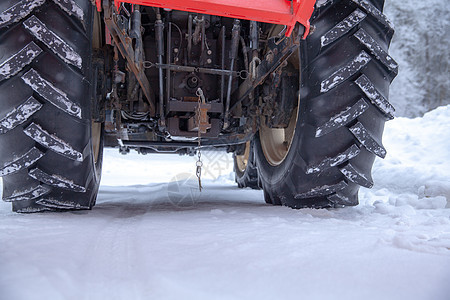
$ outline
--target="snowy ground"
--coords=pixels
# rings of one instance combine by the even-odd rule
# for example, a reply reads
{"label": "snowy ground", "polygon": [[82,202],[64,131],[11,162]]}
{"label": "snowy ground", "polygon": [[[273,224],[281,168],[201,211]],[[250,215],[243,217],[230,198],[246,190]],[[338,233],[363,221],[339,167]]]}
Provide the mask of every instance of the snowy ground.
{"label": "snowy ground", "polygon": [[[450,106],[439,108],[418,119],[399,118],[387,124],[384,141],[388,154],[387,160],[377,160],[374,167],[375,189],[360,191],[361,204],[357,207],[331,210],[293,209],[265,205],[260,191],[238,190],[232,181],[230,156],[211,153],[204,155],[207,166],[204,190],[199,196],[194,181],[183,181],[183,173],[192,173],[194,159],[190,157],[166,156],[122,156],[111,150],[106,151],[103,182],[96,207],[92,211],[22,215],[11,213],[9,203],[0,203],[0,299],[409,299],[450,299]],[[119,171],[128,175],[125,181],[117,176]]]}

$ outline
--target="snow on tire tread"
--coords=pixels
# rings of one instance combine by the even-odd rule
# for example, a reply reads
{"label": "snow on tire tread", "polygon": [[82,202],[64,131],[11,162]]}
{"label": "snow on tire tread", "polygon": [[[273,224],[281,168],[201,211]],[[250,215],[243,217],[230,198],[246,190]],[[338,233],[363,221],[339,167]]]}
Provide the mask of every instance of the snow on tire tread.
{"label": "snow on tire tread", "polygon": [[35,113],[42,108],[42,104],[31,96],[26,101],[10,112],[4,118],[0,120],[0,134],[5,133],[13,129],[19,125],[25,122]]}
{"label": "snow on tire tread", "polygon": [[297,199],[307,198],[318,197],[326,196],[326,195],[340,191],[346,188],[349,185],[344,181],[340,181],[339,183],[331,185],[325,185],[314,188],[307,192],[298,194],[294,197]]}
{"label": "snow on tire tread", "polygon": [[32,165],[36,162],[42,157],[45,156],[43,155],[45,154],[36,148],[34,147],[31,149],[26,153],[14,160],[6,164],[4,167],[0,168],[0,176],[10,175],[28,167]]}
{"label": "snow on tire tread", "polygon": [[38,72],[32,69],[21,77],[23,81],[33,89],[37,93],[46,100],[51,103],[58,108],[67,113],[80,119],[81,119],[81,108],[75,103],[69,99],[66,93],[57,88],[51,83],[42,77]]}
{"label": "snow on tire tread", "polygon": [[341,205],[345,205],[350,204],[351,206],[352,202],[347,196],[346,196],[340,193],[336,193],[327,197],[328,200],[334,204]]}
{"label": "snow on tire tread", "polygon": [[318,164],[317,165],[313,165],[308,167],[306,173],[309,174],[320,172],[324,170],[341,164],[355,157],[360,153],[360,149],[355,145],[354,144],[351,146],[343,152],[334,157],[330,158],[327,158]]}
{"label": "snow on tire tread", "polygon": [[27,16],[36,8],[42,5],[46,0],[22,0],[17,3],[4,11],[0,13],[0,28],[11,24],[19,21]]}
{"label": "snow on tire tread", "polygon": [[16,54],[6,60],[0,67],[0,81],[7,79],[15,75],[21,71],[25,66],[29,64],[41,53],[42,53],[42,49],[37,45],[33,42],[31,42],[28,44]]}
{"label": "snow on tire tread", "polygon": [[354,59],[344,66],[329,76],[328,78],[321,82],[321,92],[324,93],[329,91],[345,81],[355,74],[365,66],[372,59],[365,51],[361,51]]}
{"label": "snow on tire tread", "polygon": [[37,168],[36,168],[29,171],[29,176],[48,185],[76,192],[85,192],[86,188],[76,184],[72,181],[68,179],[58,175],[52,175],[48,174],[41,170]]}
{"label": "snow on tire tread", "polygon": [[359,122],[353,126],[349,128],[350,131],[367,150],[372,153],[380,157],[381,158],[385,158],[387,152],[386,152],[385,148],[376,141],[363,125]]}
{"label": "snow on tire tread", "polygon": [[373,182],[372,180],[367,178],[363,173],[359,171],[351,164],[347,164],[347,165],[341,168],[340,169],[341,173],[346,177],[352,182],[364,187],[369,188],[373,187]]}
{"label": "snow on tire tread", "polygon": [[376,88],[371,82],[367,76],[363,74],[358,78],[355,82],[364,93],[370,100],[389,120],[394,118],[395,109],[388,101]]}
{"label": "snow on tire tread", "polygon": [[52,31],[42,22],[35,16],[32,16],[23,22],[23,26],[34,36],[43,43],[51,50],[63,60],[67,63],[71,64],[81,69],[82,67],[82,59],[80,55],[67,43],[60,37]]}
{"label": "snow on tire tread", "polygon": [[321,46],[323,47],[328,45],[332,43],[336,40],[343,36],[353,28],[359,24],[366,16],[366,14],[357,8],[356,10],[352,12],[352,13],[326,33],[321,37]]}
{"label": "snow on tire tread", "polygon": [[16,210],[17,213],[34,213],[48,211],[53,211],[54,209],[42,206],[38,207],[27,207]]}
{"label": "snow on tire tread", "polygon": [[385,15],[372,4],[370,3],[366,0],[352,0],[352,3],[353,2],[370,14],[391,31],[393,31],[394,30],[394,26],[392,24]]}
{"label": "snow on tire tread", "polygon": [[385,51],[382,48],[365,30],[361,28],[353,35],[364,45],[365,45],[372,55],[379,60],[382,64],[396,75],[398,74],[398,65],[396,61]]}
{"label": "snow on tire tread", "polygon": [[36,203],[41,205],[45,207],[56,209],[65,209],[69,210],[78,209],[89,209],[89,207],[87,206],[81,205],[77,203],[70,201],[62,201],[57,199],[49,198],[47,199],[39,199]]}
{"label": "snow on tire tread", "polygon": [[84,25],[85,18],[83,10],[81,8],[75,1],[71,0],[54,0],[55,3],[62,9],[67,13],[70,15],[73,15],[79,19],[83,24]]}
{"label": "snow on tire tread", "polygon": [[322,125],[317,128],[315,136],[320,137],[337,129],[349,123],[365,112],[369,108],[369,104],[363,99],[361,99],[352,106],[341,112]]}
{"label": "snow on tire tread", "polygon": [[5,197],[4,196],[3,201],[9,202],[27,200],[32,200],[38,198],[47,194],[52,190],[48,187],[43,185],[38,185],[37,187],[33,187],[33,188],[22,191],[18,191],[14,192],[11,196]]}
{"label": "snow on tire tread", "polygon": [[83,155],[78,151],[77,151],[70,145],[66,142],[55,135],[49,133],[36,123],[31,123],[28,127],[24,129],[24,133],[34,140],[38,143],[49,149],[70,159],[82,162],[83,160]]}

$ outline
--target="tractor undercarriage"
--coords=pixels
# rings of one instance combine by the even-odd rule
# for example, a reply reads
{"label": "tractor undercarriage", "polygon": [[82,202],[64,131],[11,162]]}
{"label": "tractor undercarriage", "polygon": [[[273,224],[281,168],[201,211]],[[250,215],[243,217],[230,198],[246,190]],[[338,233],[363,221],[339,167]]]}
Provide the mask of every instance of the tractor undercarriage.
{"label": "tractor undercarriage", "polygon": [[[113,57],[107,62],[101,62],[112,70],[108,79],[108,70],[104,67],[98,76],[106,80],[102,85],[108,94],[105,112],[98,111],[97,115],[105,119],[105,146],[119,147],[125,153],[134,148],[143,153],[154,152],[176,152],[184,154],[193,154],[198,146],[197,140],[201,137],[202,147],[227,148],[233,151],[236,145],[249,141],[257,131],[260,114],[275,115],[273,101],[277,96],[277,86],[281,80],[270,80],[270,84],[263,85],[268,77],[280,76],[287,64],[287,59],[298,49],[300,37],[304,30],[304,26],[298,25],[290,36],[286,36],[288,27],[284,26],[159,8],[122,3],[118,8],[108,1],[103,2],[103,11],[106,28],[112,38],[108,47],[109,54],[102,57]],[[272,117],[271,126],[283,126],[283,122],[275,122]],[[203,103],[199,93],[204,95]],[[99,94],[106,92],[100,89]]]}

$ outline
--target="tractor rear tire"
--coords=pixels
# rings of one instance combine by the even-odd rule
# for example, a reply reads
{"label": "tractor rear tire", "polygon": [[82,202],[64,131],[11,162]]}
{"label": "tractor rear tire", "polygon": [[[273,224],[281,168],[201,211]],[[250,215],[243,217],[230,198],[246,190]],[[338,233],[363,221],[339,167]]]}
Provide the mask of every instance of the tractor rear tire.
{"label": "tractor rear tire", "polygon": [[234,161],[235,181],[239,188],[244,188],[248,187],[254,189],[261,189],[259,182],[257,169],[256,166],[254,154],[254,145],[253,141],[246,143],[241,150],[242,153],[235,152],[233,155]]}
{"label": "tractor rear tire", "polygon": [[[387,52],[393,33],[393,28],[381,11],[384,4],[383,0],[340,0],[324,2],[316,7],[311,22],[313,30],[306,40],[301,40],[300,51],[298,113],[293,122],[295,131],[285,130],[285,139],[278,148],[270,145],[271,141],[281,140],[275,134],[260,129],[259,134],[255,140],[255,152],[258,169],[264,192],[266,202],[276,205],[284,205],[294,208],[312,207],[316,208],[350,206],[358,204],[358,191],[361,186],[368,188],[372,187],[371,169],[376,156],[384,158],[386,151],[381,143],[384,123],[394,117],[394,109],[388,101],[388,91],[390,83],[397,74],[398,66]],[[285,153],[278,151],[287,144]]]}
{"label": "tractor rear tire", "polygon": [[92,48],[93,6],[90,0],[55,1],[51,0],[5,0],[0,5],[0,174],[3,180],[3,201],[12,202],[13,211],[26,213],[53,210],[91,209],[95,203],[99,187],[102,161],[102,125],[91,121],[92,81]]}

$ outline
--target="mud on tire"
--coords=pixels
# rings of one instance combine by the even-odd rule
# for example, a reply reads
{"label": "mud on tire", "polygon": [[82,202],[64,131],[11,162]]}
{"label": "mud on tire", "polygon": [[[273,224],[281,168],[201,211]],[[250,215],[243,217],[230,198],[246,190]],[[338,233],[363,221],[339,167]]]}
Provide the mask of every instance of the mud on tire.
{"label": "mud on tire", "polygon": [[101,145],[94,155],[92,139],[91,108],[91,85],[92,17],[93,11],[91,2],[87,0],[67,0],[63,1],[41,0],[7,0],[0,3],[0,175],[3,179],[3,201],[12,202],[14,212],[32,212],[50,210],[89,209],[94,205],[99,185],[102,156]]}
{"label": "mud on tire", "polygon": [[381,142],[384,122],[393,118],[394,109],[387,99],[389,84],[397,74],[398,66],[388,54],[388,47],[393,34],[393,28],[382,12],[384,1],[372,0],[344,0],[340,1],[328,1],[315,9],[311,23],[314,30],[300,46],[300,96],[298,118],[290,149],[282,162],[276,165],[268,163],[261,145],[261,134],[256,140],[255,146],[256,160],[265,195],[266,202],[298,208],[307,207],[331,207],[357,204],[359,187],[372,187],[371,169],[376,155],[384,159],[386,152]]}

